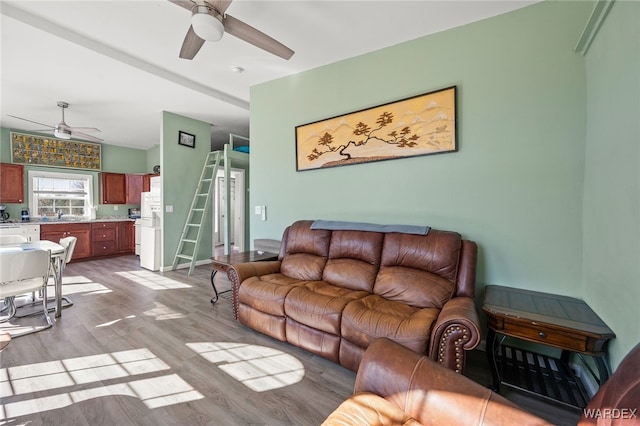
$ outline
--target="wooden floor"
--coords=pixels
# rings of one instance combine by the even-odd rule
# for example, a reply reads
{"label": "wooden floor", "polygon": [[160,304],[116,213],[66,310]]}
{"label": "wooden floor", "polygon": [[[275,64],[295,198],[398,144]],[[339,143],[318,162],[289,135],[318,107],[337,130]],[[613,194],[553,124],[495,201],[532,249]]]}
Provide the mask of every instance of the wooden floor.
{"label": "wooden floor", "polygon": [[[135,255],[104,260],[70,263],[65,270],[65,292],[74,302],[50,330],[14,339],[0,354],[0,425],[308,425],[317,425],[351,393],[355,377],[354,373],[326,360],[243,327],[233,319],[230,301],[223,296],[215,306],[209,302],[212,295],[209,266],[199,266],[190,278],[184,270],[160,274],[141,269]],[[506,396],[556,424],[575,424],[579,415],[521,394]],[[490,382],[484,352],[473,352],[466,374],[485,385]],[[220,292],[230,287],[227,278],[218,273],[215,281]],[[41,316],[19,320],[35,324],[42,321]]]}

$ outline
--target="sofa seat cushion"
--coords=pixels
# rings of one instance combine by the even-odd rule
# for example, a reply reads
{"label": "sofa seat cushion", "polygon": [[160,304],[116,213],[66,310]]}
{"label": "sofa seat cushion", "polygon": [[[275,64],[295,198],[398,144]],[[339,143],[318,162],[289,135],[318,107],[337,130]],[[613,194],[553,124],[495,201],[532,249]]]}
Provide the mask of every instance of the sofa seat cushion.
{"label": "sofa seat cushion", "polygon": [[269,274],[267,275],[250,277],[242,283],[238,291],[238,302],[249,306],[252,308],[267,314],[285,317],[284,302],[287,295],[293,288],[304,283],[303,281],[280,274]]}
{"label": "sofa seat cushion", "polygon": [[342,403],[322,424],[322,426],[342,426],[346,425],[355,426],[417,426],[421,424],[398,407],[387,400],[373,393],[365,392],[361,392],[353,395]]}
{"label": "sofa seat cushion", "polygon": [[331,236],[331,231],[325,230],[314,230],[310,229],[312,221],[298,221],[291,225],[285,233],[280,272],[287,276],[301,280],[321,280],[323,271],[329,252],[329,247]]}
{"label": "sofa seat cushion", "polygon": [[[386,267],[382,267],[378,273],[373,292],[389,300],[393,300],[421,308],[428,307],[434,307],[440,309],[450,300],[455,287],[450,281],[435,274],[418,269],[398,266],[390,266]],[[402,282],[402,286],[397,284]]]}
{"label": "sofa seat cushion", "polygon": [[372,232],[342,231],[334,231],[331,238],[329,257],[323,272],[323,280],[335,285],[356,290],[361,290],[372,293],[374,283],[380,264],[381,253],[384,234]]}
{"label": "sofa seat cushion", "polygon": [[351,302],[345,307],[342,317],[341,334],[343,338],[363,348],[367,348],[372,341],[379,337],[386,337],[418,353],[427,353],[431,330],[439,314],[440,310],[436,308],[419,308],[399,302],[387,300],[377,295],[371,295]]}
{"label": "sofa seat cushion", "polygon": [[361,291],[356,291],[333,285],[323,281],[304,282],[304,283],[292,289],[287,295],[284,305],[284,311],[286,315],[298,322],[322,331],[336,335],[340,335],[340,330],[342,311],[349,302],[368,296],[369,292]]}
{"label": "sofa seat cushion", "polygon": [[381,259],[381,265],[376,280],[373,293],[380,295],[390,300],[394,300],[423,308],[433,307],[440,309],[455,294],[462,242],[461,236],[457,233],[432,229],[426,236],[413,235],[396,233],[389,234],[385,237]]}

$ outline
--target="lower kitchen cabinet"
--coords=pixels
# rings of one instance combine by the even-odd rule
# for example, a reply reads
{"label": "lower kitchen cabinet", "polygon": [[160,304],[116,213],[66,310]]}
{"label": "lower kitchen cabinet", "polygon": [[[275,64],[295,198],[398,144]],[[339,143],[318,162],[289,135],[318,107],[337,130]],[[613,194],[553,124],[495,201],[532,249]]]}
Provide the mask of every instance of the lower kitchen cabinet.
{"label": "lower kitchen cabinet", "polygon": [[134,254],[135,250],[135,244],[134,221],[128,220],[124,221],[97,222],[87,223],[68,223],[40,224],[40,239],[57,242],[64,237],[75,236],[77,240],[73,255],[72,260],[96,258],[106,256]]}
{"label": "lower kitchen cabinet", "polygon": [[117,231],[118,252],[122,254],[135,254],[135,242],[134,221],[124,221],[122,222],[118,222]]}
{"label": "lower kitchen cabinet", "polygon": [[70,236],[78,238],[72,256],[72,260],[87,258],[92,257],[91,234],[91,225],[87,223],[80,223],[76,224],[66,223],[59,223],[55,224],[41,224],[40,229],[40,240],[49,240],[55,242],[59,242],[60,239]]}
{"label": "lower kitchen cabinet", "polygon": [[96,257],[116,254],[118,250],[117,247],[117,222],[99,222],[91,224],[92,246],[92,256]]}

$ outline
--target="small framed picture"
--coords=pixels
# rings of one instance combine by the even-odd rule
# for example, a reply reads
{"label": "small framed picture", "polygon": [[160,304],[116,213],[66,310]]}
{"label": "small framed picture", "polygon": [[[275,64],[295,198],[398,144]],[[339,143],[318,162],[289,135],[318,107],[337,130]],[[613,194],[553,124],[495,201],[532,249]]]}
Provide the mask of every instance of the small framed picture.
{"label": "small framed picture", "polygon": [[179,135],[178,144],[183,145],[191,148],[195,148],[195,135],[191,134],[181,131],[179,131]]}

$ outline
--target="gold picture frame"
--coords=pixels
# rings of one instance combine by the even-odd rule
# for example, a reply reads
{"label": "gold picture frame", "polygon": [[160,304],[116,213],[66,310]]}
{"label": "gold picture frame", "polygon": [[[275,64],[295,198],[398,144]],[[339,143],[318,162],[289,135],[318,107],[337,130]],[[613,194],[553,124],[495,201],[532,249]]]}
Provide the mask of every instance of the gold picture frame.
{"label": "gold picture frame", "polygon": [[370,108],[303,125],[296,126],[296,171],[302,171],[410,157],[436,154],[457,151],[456,112],[456,85],[443,89]]}
{"label": "gold picture frame", "polygon": [[78,169],[101,171],[101,145],[96,143],[57,139],[57,138],[14,132],[10,132],[11,150],[11,157],[12,163],[19,164]]}

